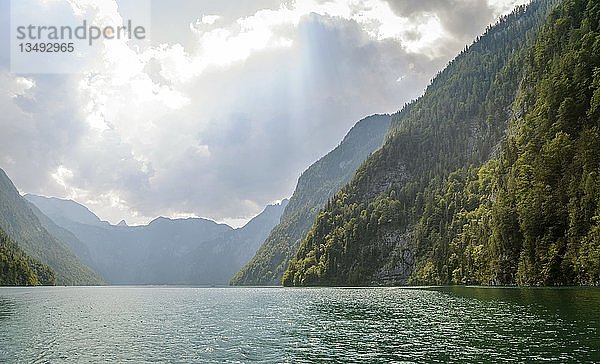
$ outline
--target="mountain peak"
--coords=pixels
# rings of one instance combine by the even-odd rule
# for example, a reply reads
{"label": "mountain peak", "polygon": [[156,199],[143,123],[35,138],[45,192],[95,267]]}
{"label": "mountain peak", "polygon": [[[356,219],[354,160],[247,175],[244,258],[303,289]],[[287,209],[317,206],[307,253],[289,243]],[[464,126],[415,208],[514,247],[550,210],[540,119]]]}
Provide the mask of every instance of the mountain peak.
{"label": "mountain peak", "polygon": [[99,225],[103,224],[99,217],[96,215],[85,206],[73,200],[42,196],[31,194],[27,194],[22,197],[35,205],[46,215],[54,220],[59,219],[67,219],[76,222],[89,225]]}

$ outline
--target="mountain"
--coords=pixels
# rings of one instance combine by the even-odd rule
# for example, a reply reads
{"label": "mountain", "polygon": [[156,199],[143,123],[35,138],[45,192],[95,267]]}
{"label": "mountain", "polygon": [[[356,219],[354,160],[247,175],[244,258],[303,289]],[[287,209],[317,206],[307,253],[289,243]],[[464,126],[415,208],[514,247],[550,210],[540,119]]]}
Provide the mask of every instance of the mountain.
{"label": "mountain", "polygon": [[0,229],[0,286],[22,286],[45,285],[52,285],[56,284],[54,272],[46,265],[26,255],[18,246],[15,242],[11,239]]}
{"label": "mountain", "polygon": [[374,151],[380,148],[390,124],[390,115],[373,115],[358,122],[348,133],[340,144],[328,154],[313,164],[300,176],[295,190],[281,218],[281,222],[273,229],[252,260],[237,273],[231,280],[232,285],[279,285],[284,272],[290,260],[314,221],[318,212],[335,193],[351,179],[359,165]]}
{"label": "mountain", "polygon": [[233,275],[249,262],[272,230],[280,221],[282,214],[288,203],[287,199],[278,204],[267,206],[263,212],[255,217],[242,227],[228,232],[217,238],[202,245],[187,257],[187,266],[192,267],[187,283],[197,282],[201,276],[206,283],[221,284],[227,284]]}
{"label": "mountain", "polygon": [[112,225],[102,221],[85,207],[73,201],[32,195],[25,195],[26,199],[33,203],[58,225],[70,232],[83,244],[90,260],[90,264],[109,282],[115,284],[226,284],[233,273],[249,260],[268,233],[278,223],[287,200],[277,205],[270,206],[240,229],[233,229],[227,225],[200,218],[174,219],[159,217],[148,224],[140,226]]}
{"label": "mountain", "polygon": [[48,216],[51,216],[54,221],[67,221],[90,225],[108,225],[108,222],[103,222],[93,213],[86,207],[71,200],[61,199],[53,197],[45,197],[28,194],[23,197],[35,205]]}
{"label": "mountain", "polygon": [[66,244],[73,253],[84,263],[89,266],[92,261],[90,253],[86,245],[79,240],[74,234],[58,225],[51,219],[37,208],[37,206],[28,200],[28,194],[24,197],[27,201],[29,207],[36,216],[43,227],[53,236]]}
{"label": "mountain", "polygon": [[[565,0],[549,17],[538,38],[525,57],[525,71],[514,106],[518,116],[510,122],[507,139],[500,156],[478,170],[478,175],[487,174],[490,182],[480,183],[484,187],[493,191],[478,194],[483,200],[465,221],[470,227],[484,215],[492,219],[481,227],[488,231],[485,235],[475,227],[458,230],[457,237],[471,237],[480,241],[492,240],[482,248],[482,254],[491,253],[497,255],[497,259],[482,259],[471,275],[464,273],[468,267],[463,256],[457,255],[455,273],[449,270],[450,278],[467,281],[474,275],[484,281],[528,285],[600,285],[600,1]],[[423,263],[435,266],[440,257],[431,254]],[[478,178],[466,176],[466,184],[479,183]]]}
{"label": "mountain", "polygon": [[556,1],[535,1],[503,18],[450,63],[432,82],[423,96],[393,116],[393,129],[387,142],[362,165],[354,177],[319,214],[284,276],[284,285],[472,284],[599,284],[599,185],[598,108],[600,98],[598,18],[600,4],[596,1],[566,0],[555,10]]}
{"label": "mountain", "polygon": [[49,267],[56,275],[56,283],[62,285],[94,285],[103,283],[101,278],[81,261],[77,257],[64,242],[51,235],[43,226],[36,215],[35,208],[22,197],[4,171],[0,169],[0,227],[11,240],[17,242],[19,248],[31,258]]}

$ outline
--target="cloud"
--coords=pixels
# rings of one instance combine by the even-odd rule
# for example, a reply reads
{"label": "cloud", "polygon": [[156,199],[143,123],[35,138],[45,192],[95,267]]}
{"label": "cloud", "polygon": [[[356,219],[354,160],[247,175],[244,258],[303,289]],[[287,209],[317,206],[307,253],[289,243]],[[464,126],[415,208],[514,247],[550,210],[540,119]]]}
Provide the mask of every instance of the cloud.
{"label": "cloud", "polygon": [[433,17],[438,20],[435,26],[440,27],[438,31],[444,33],[443,42],[438,44],[437,51],[443,54],[449,55],[473,41],[474,37],[480,34],[486,26],[492,23],[501,15],[507,14],[518,5],[529,3],[530,0],[445,0],[386,0],[395,15],[402,17],[421,17],[426,16]]}
{"label": "cloud", "polygon": [[[158,174],[152,184],[170,191],[159,204],[177,201],[178,206],[207,208],[215,219],[244,216],[251,209],[259,209],[265,202],[290,195],[299,173],[314,161],[334,147],[353,123],[365,115],[377,112],[394,112],[402,101],[418,96],[431,75],[439,66],[426,62],[428,58],[422,55],[408,55],[393,41],[373,42],[356,23],[312,14],[299,25],[293,48],[268,51],[224,70],[217,70],[204,74],[186,88],[191,100],[201,100],[185,111],[195,115],[207,115],[197,122],[197,142],[179,153],[171,153],[169,163],[161,164],[170,171]],[[210,92],[216,95],[227,95],[224,110],[206,112],[204,85],[210,85]],[[398,72],[407,75],[401,84],[396,81]],[[203,147],[206,153],[198,153],[198,147]],[[169,124],[174,121],[169,118],[162,123]],[[150,212],[157,206],[145,206]],[[195,182],[190,188],[190,177]],[[155,199],[144,203],[159,202]],[[145,202],[140,198],[140,206]]]}
{"label": "cloud", "polygon": [[[0,78],[2,115],[0,119],[0,162],[22,191],[77,199],[111,222],[143,223],[157,216],[201,216],[238,223],[261,211],[265,204],[291,195],[298,176],[307,166],[336,146],[356,120],[373,113],[392,112],[421,94],[434,74],[513,2],[491,5],[484,1],[325,1],[191,2],[178,0],[171,2],[153,1],[152,42],[138,48],[123,40],[104,41],[101,57],[93,61],[93,72],[67,75],[13,75],[6,71],[6,60]],[[95,16],[113,22],[122,21],[114,2],[108,1],[100,8],[93,8]],[[91,3],[79,2],[74,11],[86,13]],[[8,39],[0,38],[0,46],[7,46]],[[3,28],[8,26],[5,18],[0,18]]]}

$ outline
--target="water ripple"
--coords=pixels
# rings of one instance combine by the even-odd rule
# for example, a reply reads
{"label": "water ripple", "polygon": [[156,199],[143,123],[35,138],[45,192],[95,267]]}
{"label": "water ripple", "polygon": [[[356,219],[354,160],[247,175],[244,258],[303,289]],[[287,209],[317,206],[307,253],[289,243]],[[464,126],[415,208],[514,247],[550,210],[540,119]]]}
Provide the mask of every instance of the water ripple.
{"label": "water ripple", "polygon": [[440,363],[451,362],[600,361],[599,324],[600,290],[536,290],[461,288],[406,289],[351,289],[197,288],[145,287],[37,287],[37,288],[0,288],[0,362],[112,362],[293,363],[327,362],[372,363],[384,362],[405,363],[425,362]]}

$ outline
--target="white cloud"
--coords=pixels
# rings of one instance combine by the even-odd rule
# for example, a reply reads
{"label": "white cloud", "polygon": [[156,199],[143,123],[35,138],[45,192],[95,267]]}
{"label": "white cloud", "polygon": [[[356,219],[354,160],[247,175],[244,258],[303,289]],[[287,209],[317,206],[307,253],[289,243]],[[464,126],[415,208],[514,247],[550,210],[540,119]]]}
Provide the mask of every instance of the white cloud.
{"label": "white cloud", "polygon": [[59,165],[55,173],[52,173],[51,176],[57,184],[58,184],[71,194],[69,190],[69,180],[71,180],[73,176],[73,172],[69,169],[61,165]]}
{"label": "white cloud", "polygon": [[221,18],[219,15],[205,15],[200,19],[200,23],[208,25],[212,25],[213,24]]}
{"label": "white cloud", "polygon": [[516,6],[528,4],[532,1],[530,0],[487,0],[488,5],[495,10],[494,16],[505,15],[511,12]]}
{"label": "white cloud", "polygon": [[[253,214],[260,212],[266,203],[290,195],[300,172],[337,144],[355,121],[372,112],[391,112],[420,94],[435,72],[480,31],[491,18],[511,8],[514,2],[481,3],[488,10],[481,26],[458,33],[435,6],[412,13],[400,12],[384,0],[347,1],[337,0],[326,1],[298,0],[230,19],[226,14],[215,11],[195,14],[188,22],[195,44],[164,43],[139,48],[123,40],[103,41],[102,56],[89,65],[92,72],[61,78],[0,74],[0,84],[8,97],[0,99],[0,105],[5,115],[0,118],[0,159],[17,184],[27,192],[74,198],[114,224],[124,218],[130,223],[144,223],[157,216],[204,216],[238,225]],[[75,14],[92,14],[100,24],[118,24],[123,20],[114,1],[71,0]]]}
{"label": "white cloud", "polygon": [[30,90],[36,86],[35,81],[32,79],[24,77],[15,77],[14,80],[14,87],[7,90],[9,95],[13,97],[31,95]]}

